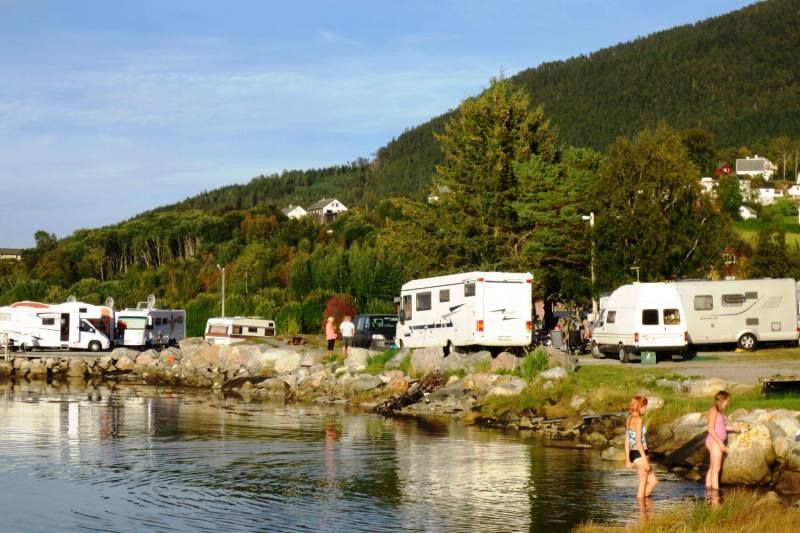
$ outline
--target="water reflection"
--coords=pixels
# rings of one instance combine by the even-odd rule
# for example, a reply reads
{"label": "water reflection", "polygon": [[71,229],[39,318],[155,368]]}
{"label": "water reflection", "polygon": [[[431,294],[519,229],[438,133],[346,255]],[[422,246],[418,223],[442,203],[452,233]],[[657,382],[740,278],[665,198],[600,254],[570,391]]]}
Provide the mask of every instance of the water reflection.
{"label": "water reflection", "polygon": [[447,422],[395,420],[328,407],[255,403],[172,388],[91,386],[79,382],[53,386],[42,384],[0,384],[0,416],[5,430],[0,434],[0,486],[4,487],[0,505],[7,523],[19,523],[30,529],[130,531],[135,530],[182,531],[254,530],[275,531],[564,531],[589,518],[604,522],[632,522],[698,493],[698,485],[674,482],[661,483],[651,509],[636,509],[635,476],[599,459],[596,453],[544,447],[539,440]]}

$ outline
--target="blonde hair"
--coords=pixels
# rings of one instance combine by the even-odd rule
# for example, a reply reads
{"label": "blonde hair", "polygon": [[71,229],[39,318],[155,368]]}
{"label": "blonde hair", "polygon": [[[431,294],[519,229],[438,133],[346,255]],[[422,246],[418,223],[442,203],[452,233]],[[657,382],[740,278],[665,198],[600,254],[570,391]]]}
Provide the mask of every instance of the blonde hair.
{"label": "blonde hair", "polygon": [[634,414],[638,414],[641,408],[647,406],[648,402],[647,397],[641,395],[637,395],[630,401],[629,408],[630,412]]}
{"label": "blonde hair", "polygon": [[730,399],[731,395],[726,390],[718,391],[714,397],[714,401],[715,407],[719,410],[721,406],[725,401]]}

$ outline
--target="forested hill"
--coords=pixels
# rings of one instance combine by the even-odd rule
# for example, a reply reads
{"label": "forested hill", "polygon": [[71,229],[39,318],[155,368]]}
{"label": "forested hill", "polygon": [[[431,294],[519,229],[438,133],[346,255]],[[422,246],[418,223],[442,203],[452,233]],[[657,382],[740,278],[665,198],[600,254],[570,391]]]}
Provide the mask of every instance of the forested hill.
{"label": "forested hill", "polygon": [[[694,24],[674,28],[572,59],[547,63],[519,73],[511,80],[527,89],[534,104],[543,104],[547,116],[558,129],[561,143],[604,150],[619,135],[630,134],[663,121],[675,128],[701,127],[714,133],[718,148],[750,146],[770,137],[800,136],[800,0],[768,0],[734,12]],[[446,114],[408,130],[378,150],[376,159],[370,163],[364,160],[328,169],[286,172],[277,176],[257,177],[248,184],[231,186],[200,194],[181,203],[182,207],[244,209],[266,202],[281,207],[293,203],[306,206],[323,197],[336,196],[347,205],[360,204],[373,205],[378,199],[389,196],[421,197],[430,189],[433,170],[442,157],[432,135],[450,115]]]}

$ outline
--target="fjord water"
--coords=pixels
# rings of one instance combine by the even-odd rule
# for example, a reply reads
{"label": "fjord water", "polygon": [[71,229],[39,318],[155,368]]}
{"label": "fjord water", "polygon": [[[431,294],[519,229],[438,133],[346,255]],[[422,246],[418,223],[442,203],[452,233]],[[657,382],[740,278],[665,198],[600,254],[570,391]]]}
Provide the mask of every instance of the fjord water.
{"label": "fjord water", "polygon": [[[636,522],[635,475],[600,459],[597,452],[550,448],[534,437],[464,426],[458,423],[391,419],[337,407],[251,402],[201,391],[136,386],[94,387],[81,384],[56,388],[40,383],[0,384],[0,516],[6,528],[21,531],[535,531],[565,531],[587,519],[611,523]],[[653,507],[655,512],[699,495],[699,485],[669,480],[661,485]]]}

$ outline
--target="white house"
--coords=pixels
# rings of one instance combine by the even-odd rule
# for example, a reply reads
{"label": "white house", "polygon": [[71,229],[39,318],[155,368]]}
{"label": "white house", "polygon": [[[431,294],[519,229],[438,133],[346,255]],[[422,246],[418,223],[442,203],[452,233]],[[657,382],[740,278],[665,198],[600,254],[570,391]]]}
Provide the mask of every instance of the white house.
{"label": "white house", "polygon": [[299,219],[305,217],[308,213],[303,207],[299,206],[290,205],[282,210],[282,213],[291,219]]}
{"label": "white house", "polygon": [[786,190],[786,195],[792,198],[793,199],[800,199],[800,184],[794,184]]}
{"label": "white house", "polygon": [[701,192],[704,194],[709,194],[713,195],[715,187],[716,187],[716,183],[714,179],[710,177],[704,177],[700,179]]}
{"label": "white house", "polygon": [[765,180],[769,180],[777,169],[777,167],[772,162],[765,158],[756,155],[754,156],[736,160],[736,174],[742,176],[763,176]]}
{"label": "white house", "polygon": [[440,195],[449,193],[450,191],[449,187],[441,185],[436,185],[432,191],[427,197],[428,203],[433,203],[439,201]]}
{"label": "white house", "polygon": [[328,223],[333,222],[338,214],[347,211],[347,207],[337,200],[335,199],[322,199],[315,203],[307,209],[308,214],[315,218],[316,221],[320,223]]}
{"label": "white house", "polygon": [[757,213],[752,208],[743,205],[739,207],[739,215],[742,220],[755,219],[757,218]]}
{"label": "white house", "polygon": [[0,260],[11,260],[18,261],[22,259],[22,250],[14,248],[0,248]]}
{"label": "white house", "polygon": [[[764,187],[757,190],[757,195],[756,200],[759,204],[764,205],[771,205],[775,203],[776,197],[782,196],[782,194],[776,194],[776,190],[770,187]],[[777,191],[779,193],[781,191]]]}

